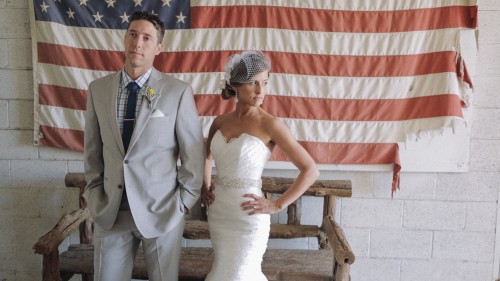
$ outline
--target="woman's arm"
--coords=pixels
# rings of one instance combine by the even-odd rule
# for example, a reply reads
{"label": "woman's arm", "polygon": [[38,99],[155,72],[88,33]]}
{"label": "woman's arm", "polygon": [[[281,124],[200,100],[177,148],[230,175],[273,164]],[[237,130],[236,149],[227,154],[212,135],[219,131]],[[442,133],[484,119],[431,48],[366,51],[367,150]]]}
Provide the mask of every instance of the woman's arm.
{"label": "woman's arm", "polygon": [[252,211],[248,214],[261,213],[266,213],[270,214],[279,212],[283,210],[289,205],[299,198],[315,181],[319,177],[319,172],[314,161],[305,149],[295,140],[286,124],[275,117],[269,124],[268,130],[272,140],[285,154],[300,172],[298,176],[285,193],[277,199],[273,201],[251,194],[244,195],[255,200],[242,203],[242,209]]}

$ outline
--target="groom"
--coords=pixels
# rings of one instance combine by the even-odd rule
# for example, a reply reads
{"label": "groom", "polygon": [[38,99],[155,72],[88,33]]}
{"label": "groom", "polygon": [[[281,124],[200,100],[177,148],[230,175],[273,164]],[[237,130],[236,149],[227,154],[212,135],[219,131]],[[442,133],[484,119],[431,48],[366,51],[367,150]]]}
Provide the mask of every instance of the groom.
{"label": "groom", "polygon": [[132,15],[124,40],[125,52],[125,64],[122,70],[92,82],[89,86],[85,124],[85,143],[84,162],[87,185],[84,195],[95,222],[94,281],[131,280],[134,256],[141,241],[150,281],[170,281],[177,280],[185,212],[194,205],[200,194],[205,159],[202,130],[194,101],[191,87],[186,83],[163,74],[153,68],[153,59],[161,52],[164,29],[162,21],[155,15],[145,12],[137,12]]}

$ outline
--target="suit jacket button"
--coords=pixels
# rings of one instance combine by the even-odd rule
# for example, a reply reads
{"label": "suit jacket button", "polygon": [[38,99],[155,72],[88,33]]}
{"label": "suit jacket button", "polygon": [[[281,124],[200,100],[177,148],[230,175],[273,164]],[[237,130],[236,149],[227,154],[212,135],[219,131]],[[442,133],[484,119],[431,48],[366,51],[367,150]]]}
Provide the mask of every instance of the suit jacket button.
{"label": "suit jacket button", "polygon": [[121,184],[120,183],[117,187],[120,189],[123,189],[123,185]]}
{"label": "suit jacket button", "polygon": [[127,160],[125,160],[124,163],[127,164],[130,162]]}

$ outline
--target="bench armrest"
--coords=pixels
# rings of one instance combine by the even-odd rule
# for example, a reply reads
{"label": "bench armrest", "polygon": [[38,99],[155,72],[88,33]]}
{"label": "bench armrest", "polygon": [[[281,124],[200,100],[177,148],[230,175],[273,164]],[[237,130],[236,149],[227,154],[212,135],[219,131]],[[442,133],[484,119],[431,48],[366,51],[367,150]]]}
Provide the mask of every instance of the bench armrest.
{"label": "bench armrest", "polygon": [[67,214],[63,215],[59,221],[53,229],[41,237],[39,239],[33,247],[33,248],[37,254],[48,254],[53,251],[57,249],[62,242],[75,230],[79,229],[80,224],[90,218],[90,211],[86,208],[82,209],[79,209]]}
{"label": "bench armrest", "polygon": [[323,226],[322,226],[333,249],[334,257],[337,263],[341,265],[348,264],[352,264],[355,260],[355,256],[349,244],[348,243],[344,233],[340,227],[330,216],[326,216],[323,220]]}

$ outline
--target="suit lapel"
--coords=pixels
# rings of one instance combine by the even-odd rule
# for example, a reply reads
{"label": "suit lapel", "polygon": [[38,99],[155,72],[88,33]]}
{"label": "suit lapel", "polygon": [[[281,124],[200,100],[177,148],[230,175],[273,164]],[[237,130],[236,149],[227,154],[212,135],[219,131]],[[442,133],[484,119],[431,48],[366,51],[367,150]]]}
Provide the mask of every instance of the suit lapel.
{"label": "suit lapel", "polygon": [[[134,128],[133,135],[132,133],[129,149],[134,145],[139,138],[143,131],[150,117],[153,110],[154,110],[159,98],[154,101],[150,108],[149,105],[149,101],[144,97],[137,97],[142,99],[142,103],[136,121]],[[162,89],[163,85],[160,81],[161,79],[161,74],[155,69],[153,69],[150,76],[149,81],[145,86],[149,86],[158,94],[162,93]]]}
{"label": "suit lapel", "polygon": [[121,72],[116,72],[111,78],[111,80],[107,87],[106,91],[104,93],[107,98],[106,99],[107,106],[105,107],[110,109],[108,112],[108,120],[110,124],[111,131],[123,156],[125,153],[122,139],[117,118],[117,101],[118,89],[120,81],[120,76]]}

